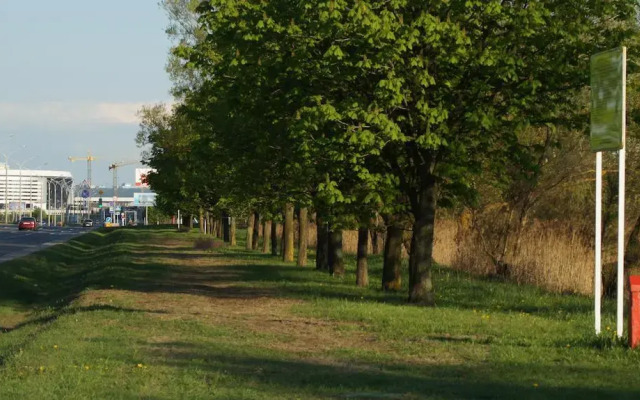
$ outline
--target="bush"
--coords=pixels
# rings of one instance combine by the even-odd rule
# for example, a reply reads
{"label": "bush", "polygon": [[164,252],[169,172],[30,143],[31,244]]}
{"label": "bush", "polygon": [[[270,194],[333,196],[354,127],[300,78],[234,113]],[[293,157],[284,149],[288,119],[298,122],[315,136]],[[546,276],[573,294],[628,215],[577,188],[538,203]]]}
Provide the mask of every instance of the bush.
{"label": "bush", "polygon": [[224,247],[224,242],[218,241],[210,237],[201,237],[196,239],[194,244],[194,248],[198,250],[206,250],[204,251],[212,250],[217,248]]}

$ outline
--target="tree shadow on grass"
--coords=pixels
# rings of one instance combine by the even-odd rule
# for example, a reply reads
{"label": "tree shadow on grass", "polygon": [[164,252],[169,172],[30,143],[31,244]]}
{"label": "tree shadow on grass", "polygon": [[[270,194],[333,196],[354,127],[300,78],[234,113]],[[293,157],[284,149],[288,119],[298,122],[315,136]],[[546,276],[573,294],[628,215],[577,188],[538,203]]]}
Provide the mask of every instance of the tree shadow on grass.
{"label": "tree shadow on grass", "polygon": [[[355,272],[349,267],[347,279],[330,277],[326,271],[318,271],[310,267],[299,267],[282,263],[275,256],[236,249],[232,251],[225,249],[207,256],[215,263],[226,259],[245,263],[228,265],[202,266],[190,269],[186,267],[177,273],[183,272],[186,280],[182,282],[177,278],[177,283],[202,282],[223,282],[278,286],[278,290],[281,296],[299,298],[321,298],[360,301],[378,302],[388,304],[407,305],[406,287],[397,292],[385,292],[373,287],[380,281],[381,269],[374,264],[370,274],[372,283],[368,288],[355,287]],[[496,312],[507,312],[528,313],[563,320],[575,314],[588,314],[593,311],[589,299],[579,296],[565,296],[548,293],[534,287],[519,286],[505,282],[488,282],[465,273],[436,266],[434,272],[438,294],[437,306],[461,309],[481,309]],[[169,253],[169,258],[182,259],[186,257],[201,258],[198,254],[177,254]],[[162,253],[150,255],[160,257]]]}
{"label": "tree shadow on grass", "polygon": [[[238,248],[224,248],[209,255],[213,259],[223,259],[246,261],[246,265],[229,266],[238,271],[242,270],[244,281],[278,282],[285,281],[295,285],[289,285],[283,290],[290,296],[319,297],[353,300],[360,300],[363,295],[367,300],[392,304],[406,305],[408,288],[406,284],[408,277],[403,276],[404,284],[400,291],[384,292],[375,286],[380,285],[382,275],[381,256],[377,255],[369,258],[369,274],[372,284],[366,289],[355,287],[355,256],[346,254],[347,264],[347,278],[331,278],[326,271],[315,270],[312,266],[300,267],[284,264],[279,261],[279,257]],[[529,313],[557,319],[565,319],[572,314],[588,314],[592,312],[591,300],[585,296],[553,294],[529,285],[517,285],[511,282],[491,281],[463,272],[435,265],[433,272],[437,293],[437,306],[467,309],[485,309],[493,311],[506,312]],[[263,265],[252,265],[254,260],[266,263]],[[313,266],[311,258],[308,264]],[[304,284],[297,287],[295,283]]]}
{"label": "tree shadow on grass", "polygon": [[[384,292],[374,287],[378,284],[381,271],[378,255],[369,266],[373,284],[368,288],[355,287],[353,266],[349,257],[348,277],[340,279],[329,276],[326,271],[315,271],[312,266],[300,267],[282,263],[277,256],[236,248],[223,248],[210,253],[197,252],[185,245],[164,246],[153,243],[153,230],[143,231],[143,241],[133,230],[101,231],[97,230],[30,256],[2,264],[0,271],[0,300],[22,305],[26,309],[50,308],[59,309],[65,307],[87,288],[192,294],[217,298],[239,298],[280,297],[309,299],[320,298],[372,302],[401,305],[406,305],[406,292]],[[591,313],[591,304],[585,301],[539,302],[535,294],[543,292],[528,288],[524,290],[511,284],[498,282],[486,282],[455,271],[435,267],[436,285],[440,294],[437,306],[461,309],[483,309],[533,313],[554,318],[566,318],[557,314],[559,307],[570,313]],[[177,265],[172,260],[192,260],[196,259],[211,260],[211,265]],[[493,303],[497,293],[506,293],[499,306]]]}
{"label": "tree shadow on grass", "polygon": [[150,310],[142,310],[105,305],[100,305],[99,304],[82,307],[68,307],[55,310],[19,323],[13,326],[0,326],[0,333],[8,333],[23,328],[32,326],[37,329],[19,341],[4,349],[0,356],[0,366],[5,365],[7,358],[14,354],[17,350],[25,347],[27,343],[31,341],[34,336],[61,317],[65,315],[73,315],[81,313],[99,311],[111,311],[131,313],[139,312],[152,313],[164,313],[164,311]]}
{"label": "tree shadow on grass", "polygon": [[65,308],[56,312],[48,314],[27,320],[10,327],[4,327],[0,326],[0,332],[6,333],[26,326],[47,324],[52,322],[65,315],[73,315],[86,312],[101,311],[110,311],[132,313],[138,312],[153,313],[166,313],[166,311],[160,310],[143,310],[119,307],[108,305],[97,304],[92,306],[79,307]]}
{"label": "tree shadow on grass", "polygon": [[[487,399],[500,398],[539,399],[574,399],[597,398],[636,399],[640,394],[637,389],[608,389],[567,386],[556,382],[563,376],[565,367],[539,364],[518,364],[502,363],[495,367],[471,365],[419,365],[399,362],[389,363],[355,362],[351,361],[302,359],[267,350],[255,350],[256,354],[250,354],[242,344],[216,343],[197,345],[186,342],[165,342],[167,343],[139,344],[146,350],[150,365],[165,365],[183,371],[203,371],[207,373],[231,375],[246,385],[272,391],[274,386],[284,393],[299,397],[307,393],[328,398],[348,398],[371,399],[380,398],[403,399],[428,398],[451,399]],[[577,367],[587,383],[589,377],[602,373],[597,368]]]}

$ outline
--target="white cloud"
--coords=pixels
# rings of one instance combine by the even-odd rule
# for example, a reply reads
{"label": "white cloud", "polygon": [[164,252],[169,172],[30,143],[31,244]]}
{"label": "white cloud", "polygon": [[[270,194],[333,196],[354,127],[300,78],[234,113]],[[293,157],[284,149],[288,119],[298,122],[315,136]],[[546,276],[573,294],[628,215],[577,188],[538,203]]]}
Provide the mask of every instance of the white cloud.
{"label": "white cloud", "polygon": [[14,103],[0,102],[0,124],[4,126],[21,126],[30,125],[59,126],[70,127],[76,125],[97,124],[121,124],[130,125],[139,123],[139,119],[136,114],[141,107],[148,104],[154,104],[154,102],[145,103],[139,102],[115,103],[104,102],[96,103],[54,102],[26,103]]}

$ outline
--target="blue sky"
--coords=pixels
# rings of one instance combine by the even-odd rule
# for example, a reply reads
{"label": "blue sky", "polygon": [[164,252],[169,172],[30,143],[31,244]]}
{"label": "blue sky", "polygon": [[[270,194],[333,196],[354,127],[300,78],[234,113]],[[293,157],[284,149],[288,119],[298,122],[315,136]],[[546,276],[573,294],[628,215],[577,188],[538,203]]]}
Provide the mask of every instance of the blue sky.
{"label": "blue sky", "polygon": [[[98,159],[94,162],[93,183],[111,185],[111,175],[107,167],[111,162],[140,158],[134,139],[139,126],[135,113],[142,105],[171,101],[169,79],[164,69],[170,44],[164,32],[168,20],[156,0],[119,0],[99,1],[77,0],[0,0],[0,161],[4,163],[4,155],[9,155],[9,165],[24,164],[24,168],[70,170],[78,182],[86,178],[86,162],[69,163],[68,156],[84,156],[89,150]],[[134,166],[122,168],[119,174],[121,182],[134,182]]]}

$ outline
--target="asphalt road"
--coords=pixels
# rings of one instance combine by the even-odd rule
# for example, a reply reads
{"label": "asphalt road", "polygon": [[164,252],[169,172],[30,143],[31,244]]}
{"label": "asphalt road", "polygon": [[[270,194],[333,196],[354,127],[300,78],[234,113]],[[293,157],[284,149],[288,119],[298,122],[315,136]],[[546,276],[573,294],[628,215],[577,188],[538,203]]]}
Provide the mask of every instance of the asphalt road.
{"label": "asphalt road", "polygon": [[93,228],[69,227],[43,227],[36,231],[19,231],[16,225],[0,225],[0,262],[4,262],[15,258],[24,256],[47,247],[68,241],[72,238],[88,231]]}

